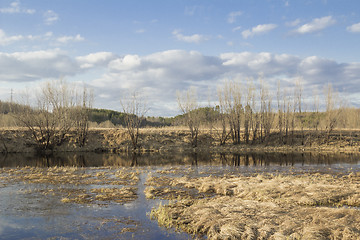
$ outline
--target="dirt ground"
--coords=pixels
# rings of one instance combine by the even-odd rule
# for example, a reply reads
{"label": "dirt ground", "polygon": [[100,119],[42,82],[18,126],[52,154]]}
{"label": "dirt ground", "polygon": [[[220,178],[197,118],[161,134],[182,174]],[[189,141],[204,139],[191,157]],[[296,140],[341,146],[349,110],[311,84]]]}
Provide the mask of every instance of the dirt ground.
{"label": "dirt ground", "polygon": [[[270,135],[266,141],[262,143],[233,145],[230,140],[226,145],[220,146],[217,138],[213,131],[203,129],[200,133],[197,148],[192,148],[190,142],[190,132],[185,128],[175,128],[167,127],[165,128],[146,128],[140,130],[139,145],[138,152],[189,152],[198,151],[234,153],[248,151],[254,152],[255,151],[281,151],[285,152],[290,151],[312,151],[349,152],[360,152],[360,130],[349,130],[335,131],[330,137],[330,141],[325,141],[324,136],[313,131],[305,131],[305,135],[297,131],[285,141],[281,141],[276,131]],[[108,129],[90,129],[85,147],[79,147],[74,140],[73,134],[69,134],[66,142],[62,145],[56,147],[55,151],[86,152],[98,151],[121,152],[126,152],[133,151],[130,139],[124,129]],[[34,152],[36,146],[29,131],[25,129],[18,128],[16,129],[0,129],[0,152]]]}
{"label": "dirt ground", "polygon": [[163,172],[149,178],[145,192],[148,198],[172,199],[169,204],[160,206],[151,212],[151,217],[157,220],[161,226],[175,228],[201,238],[205,236],[209,239],[360,239],[360,173],[348,173],[344,175],[337,175],[325,173],[299,173],[273,174],[267,173],[246,175],[240,174],[227,174],[220,176],[190,177],[191,174],[181,178],[181,173],[177,176],[173,176],[176,171]]}

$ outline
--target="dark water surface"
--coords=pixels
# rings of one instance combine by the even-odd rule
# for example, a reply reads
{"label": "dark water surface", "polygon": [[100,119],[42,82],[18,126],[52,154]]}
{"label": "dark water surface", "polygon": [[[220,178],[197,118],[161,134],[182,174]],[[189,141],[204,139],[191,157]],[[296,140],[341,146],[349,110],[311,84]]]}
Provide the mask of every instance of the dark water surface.
{"label": "dark water surface", "polygon": [[[150,219],[148,215],[152,207],[157,206],[161,200],[150,200],[145,198],[144,192],[146,180],[149,174],[155,174],[159,170],[175,168],[182,170],[192,169],[195,175],[232,173],[277,172],[302,172],[306,171],[338,173],[348,173],[354,171],[360,171],[360,155],[354,154],[284,153],[221,154],[204,154],[166,155],[154,154],[134,155],[99,153],[77,153],[75,154],[61,154],[49,156],[40,156],[17,154],[0,155],[0,239],[188,239],[193,237],[186,234],[160,228],[156,221]],[[45,169],[51,167],[74,167],[81,168],[84,174],[96,174],[100,171],[113,171],[124,167],[130,171],[137,171],[140,180],[137,185],[137,199],[126,203],[107,202],[106,204],[91,204],[63,203],[58,195],[45,195],[41,193],[54,187],[50,184],[31,184],[23,182],[10,182],[6,180],[6,172],[28,166]],[[87,186],[93,188],[97,186]]]}

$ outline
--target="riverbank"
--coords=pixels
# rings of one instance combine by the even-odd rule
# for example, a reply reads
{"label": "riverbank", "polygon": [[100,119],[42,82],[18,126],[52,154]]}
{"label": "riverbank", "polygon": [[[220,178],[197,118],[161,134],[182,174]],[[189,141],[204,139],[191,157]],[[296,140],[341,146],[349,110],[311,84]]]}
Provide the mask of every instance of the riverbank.
{"label": "riverbank", "polygon": [[[137,152],[187,152],[237,153],[244,152],[305,152],[351,152],[358,153],[360,150],[360,130],[348,130],[334,131],[328,140],[321,132],[306,130],[304,132],[296,131],[288,136],[280,138],[279,133],[274,132],[266,139],[262,142],[234,145],[229,141],[224,145],[220,145],[218,140],[214,131],[206,130],[201,131],[198,140],[198,146],[195,148],[191,147],[190,138],[190,132],[182,128],[172,128],[149,128],[141,129],[139,139]],[[53,151],[64,152],[132,152],[133,148],[129,137],[125,129],[89,129],[87,140],[85,147],[79,147],[76,143],[74,136],[75,134],[71,133],[67,136],[66,140],[61,146],[57,146]],[[16,153],[36,151],[36,145],[32,138],[31,132],[24,128],[17,128],[15,129],[0,129],[0,152]]]}

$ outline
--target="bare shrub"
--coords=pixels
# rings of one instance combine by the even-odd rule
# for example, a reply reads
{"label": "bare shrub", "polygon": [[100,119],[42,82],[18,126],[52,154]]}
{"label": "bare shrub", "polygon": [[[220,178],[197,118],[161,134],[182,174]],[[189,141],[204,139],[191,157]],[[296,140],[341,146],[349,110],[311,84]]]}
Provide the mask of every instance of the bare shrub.
{"label": "bare shrub", "polygon": [[57,146],[62,145],[66,139],[69,132],[74,128],[75,128],[80,147],[85,144],[86,137],[88,126],[87,110],[91,102],[86,95],[89,92],[85,89],[81,99],[84,101],[78,101],[79,94],[77,96],[76,88],[68,84],[63,80],[61,79],[57,81],[46,82],[39,91],[35,93],[36,97],[35,103],[31,105],[31,100],[29,94],[24,95],[23,104],[24,106],[22,111],[13,115],[19,122],[29,129],[39,150],[52,150]]}
{"label": "bare shrub", "polygon": [[139,95],[135,92],[130,96],[126,97],[121,100],[121,104],[124,114],[125,112],[125,117],[124,119],[127,132],[131,140],[132,145],[134,150],[138,148],[139,130],[142,122],[148,109],[147,109],[146,105]]}

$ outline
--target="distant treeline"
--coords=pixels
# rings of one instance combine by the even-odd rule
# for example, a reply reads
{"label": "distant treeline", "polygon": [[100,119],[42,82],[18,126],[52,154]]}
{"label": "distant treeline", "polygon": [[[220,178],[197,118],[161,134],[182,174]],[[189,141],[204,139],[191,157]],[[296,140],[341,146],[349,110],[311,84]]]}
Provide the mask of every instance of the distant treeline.
{"label": "distant treeline", "polygon": [[[108,122],[115,126],[125,126],[125,119],[126,113],[124,113],[112,110],[104,109],[90,109],[89,114],[89,121],[94,123],[101,124],[107,122]],[[141,127],[155,127],[168,126],[172,125],[172,118],[156,117],[147,117],[141,121]]]}

